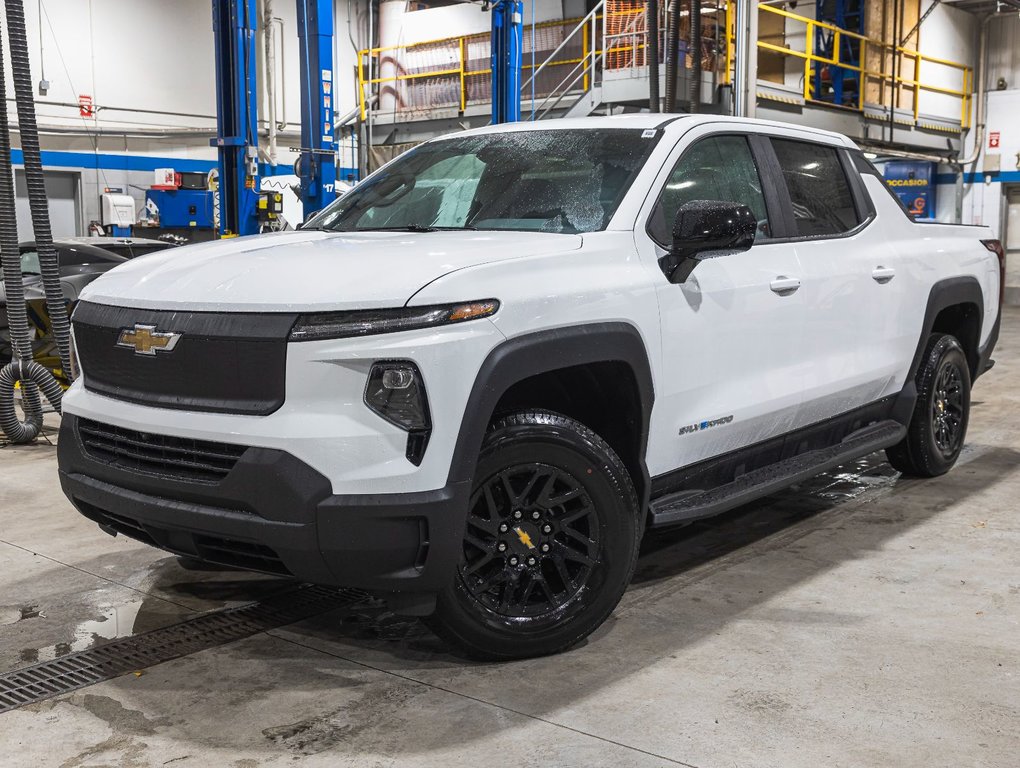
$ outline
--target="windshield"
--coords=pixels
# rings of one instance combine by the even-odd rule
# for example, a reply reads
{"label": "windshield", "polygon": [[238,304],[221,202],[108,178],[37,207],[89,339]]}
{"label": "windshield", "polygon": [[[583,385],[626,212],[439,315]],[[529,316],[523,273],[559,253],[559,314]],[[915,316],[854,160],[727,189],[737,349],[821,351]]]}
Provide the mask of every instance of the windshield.
{"label": "windshield", "polygon": [[21,268],[22,274],[35,275],[41,274],[41,268],[38,253],[34,250],[21,252]]}
{"label": "windshield", "polygon": [[657,140],[660,131],[635,129],[581,130],[564,129],[487,134],[453,138],[427,143],[406,153],[311,219],[305,228],[339,231],[469,229],[538,231],[562,233],[589,232],[604,229]]}

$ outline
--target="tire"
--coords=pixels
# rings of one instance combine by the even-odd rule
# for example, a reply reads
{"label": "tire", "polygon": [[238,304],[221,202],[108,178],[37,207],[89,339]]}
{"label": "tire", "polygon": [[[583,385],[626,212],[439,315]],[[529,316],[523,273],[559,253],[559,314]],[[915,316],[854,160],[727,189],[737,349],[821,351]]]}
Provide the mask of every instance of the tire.
{"label": "tire", "polygon": [[904,474],[922,477],[934,477],[946,473],[956,462],[964,444],[969,418],[971,382],[969,366],[962,347],[956,338],[947,334],[931,334],[916,377],[917,399],[906,437],[898,444],[887,450],[887,457],[893,467]]}
{"label": "tire", "polygon": [[437,599],[436,612],[427,621],[437,634],[465,650],[472,658],[506,660],[553,654],[575,645],[603,623],[619,602],[634,572],[643,525],[643,516],[630,475],[612,448],[599,436],[579,422],[549,411],[522,411],[498,419],[487,432],[478,460],[458,566]]}

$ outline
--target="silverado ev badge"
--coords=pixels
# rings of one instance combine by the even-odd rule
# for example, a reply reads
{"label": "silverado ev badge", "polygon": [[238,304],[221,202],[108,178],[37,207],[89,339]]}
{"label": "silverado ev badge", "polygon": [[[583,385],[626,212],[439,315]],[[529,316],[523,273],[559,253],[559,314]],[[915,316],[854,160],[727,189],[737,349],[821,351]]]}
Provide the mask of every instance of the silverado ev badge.
{"label": "silverado ev badge", "polygon": [[132,329],[123,329],[118,337],[117,346],[130,348],[140,355],[154,356],[158,352],[171,352],[181,337],[180,333],[158,331],[156,326],[136,323]]}
{"label": "silverado ev badge", "polygon": [[733,414],[727,416],[710,420],[702,421],[698,423],[682,426],[679,430],[679,435],[684,435],[704,430],[713,427],[728,424],[733,421]]}

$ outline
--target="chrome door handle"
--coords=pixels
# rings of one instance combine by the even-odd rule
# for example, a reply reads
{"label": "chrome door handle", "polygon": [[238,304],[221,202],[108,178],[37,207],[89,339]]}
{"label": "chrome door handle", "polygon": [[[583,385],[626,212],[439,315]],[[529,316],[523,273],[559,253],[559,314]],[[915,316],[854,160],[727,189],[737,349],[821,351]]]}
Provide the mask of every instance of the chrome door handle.
{"label": "chrome door handle", "polygon": [[770,288],[773,292],[781,296],[791,295],[798,290],[801,284],[799,279],[783,276],[779,276],[771,281]]}
{"label": "chrome door handle", "polygon": [[877,266],[872,272],[872,276],[875,281],[881,284],[885,284],[891,281],[895,275],[895,269],[882,266]]}

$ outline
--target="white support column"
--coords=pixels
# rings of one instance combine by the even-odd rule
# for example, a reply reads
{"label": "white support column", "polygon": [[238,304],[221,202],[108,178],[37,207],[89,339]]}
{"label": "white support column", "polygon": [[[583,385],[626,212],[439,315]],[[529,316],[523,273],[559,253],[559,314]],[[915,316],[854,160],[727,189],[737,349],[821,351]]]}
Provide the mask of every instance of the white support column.
{"label": "white support column", "polygon": [[746,117],[755,117],[756,108],[757,56],[758,22],[758,0],[735,0],[735,39],[733,93],[734,115]]}

